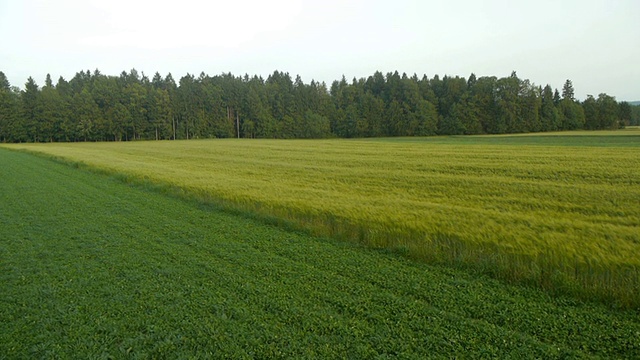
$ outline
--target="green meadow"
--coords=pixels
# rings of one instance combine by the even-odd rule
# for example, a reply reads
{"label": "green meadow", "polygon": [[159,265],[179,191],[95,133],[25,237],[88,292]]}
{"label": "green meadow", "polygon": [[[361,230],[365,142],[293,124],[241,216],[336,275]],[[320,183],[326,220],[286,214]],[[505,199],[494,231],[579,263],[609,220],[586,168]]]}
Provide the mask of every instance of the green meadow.
{"label": "green meadow", "polygon": [[[418,358],[640,358],[640,318],[636,310],[613,309],[603,304],[584,302],[529,287],[509,285],[487,276],[411,260],[400,254],[343,241],[311,236],[308,231],[292,231],[259,218],[221,211],[220,207],[147,185],[126,185],[118,176],[106,176],[24,153],[0,149],[0,358]],[[138,155],[145,146],[151,146],[216,147],[217,142],[169,143],[71,145],[76,155],[94,147]],[[237,150],[250,145],[228,142],[221,145]],[[150,171],[142,166],[162,166],[139,160],[137,170]],[[181,150],[187,160],[198,153]],[[114,156],[125,164],[137,161]]]}
{"label": "green meadow", "polygon": [[398,252],[409,258],[432,264],[445,264],[482,273],[511,282],[528,284],[551,292],[598,300],[616,307],[639,307],[640,300],[640,129],[616,131],[551,133],[531,135],[404,138],[342,140],[200,140],[112,143],[20,144],[7,147],[36,152],[132,182],[156,187],[164,191],[277,222],[313,234]]}

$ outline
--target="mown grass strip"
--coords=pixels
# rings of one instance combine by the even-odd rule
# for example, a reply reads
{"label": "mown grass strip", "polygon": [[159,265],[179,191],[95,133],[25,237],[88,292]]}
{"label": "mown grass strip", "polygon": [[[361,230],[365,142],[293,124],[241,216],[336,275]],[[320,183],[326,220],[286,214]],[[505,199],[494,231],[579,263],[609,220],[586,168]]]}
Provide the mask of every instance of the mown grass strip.
{"label": "mown grass strip", "polygon": [[290,232],[246,218],[212,210],[206,206],[123,185],[117,181],[26,154],[0,150],[0,354],[7,358],[170,358],[205,357],[370,358],[382,356],[413,357],[588,358],[597,356],[631,358],[640,357],[640,320],[636,311],[614,311],[602,305],[576,303],[568,298],[552,298],[543,292],[505,285],[494,280],[443,267],[414,263],[392,254]]}

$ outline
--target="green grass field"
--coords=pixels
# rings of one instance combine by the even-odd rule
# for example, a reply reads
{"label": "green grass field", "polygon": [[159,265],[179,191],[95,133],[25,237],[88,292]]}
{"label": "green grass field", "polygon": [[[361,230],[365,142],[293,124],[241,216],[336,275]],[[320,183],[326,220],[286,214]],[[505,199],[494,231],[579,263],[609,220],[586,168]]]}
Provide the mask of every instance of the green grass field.
{"label": "green grass field", "polygon": [[355,244],[314,237],[222,211],[208,205],[163,194],[145,187],[125,185],[122,181],[27,154],[0,148],[0,358],[372,358],[381,357],[418,358],[640,358],[640,317],[637,311],[614,310],[605,305],[580,302],[530,288],[506,285],[489,277],[413,261],[392,252],[375,250]]}
{"label": "green grass field", "polygon": [[110,143],[38,144],[18,144],[9,147],[43,153],[87,166],[138,183],[158,184],[165,189],[229,208],[284,220],[313,234],[354,241],[376,248],[394,249],[412,258],[469,268],[507,280],[532,284],[555,292],[593,298],[622,307],[640,307],[640,129],[622,131],[578,132],[524,135],[305,141],[301,140],[225,140]]}

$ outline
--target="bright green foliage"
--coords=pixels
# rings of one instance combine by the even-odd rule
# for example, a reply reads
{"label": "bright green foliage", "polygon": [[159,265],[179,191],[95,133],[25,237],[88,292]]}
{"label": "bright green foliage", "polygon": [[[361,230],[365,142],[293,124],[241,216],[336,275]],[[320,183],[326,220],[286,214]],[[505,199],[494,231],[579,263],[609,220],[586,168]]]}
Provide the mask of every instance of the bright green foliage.
{"label": "bright green foliage", "polygon": [[509,280],[529,282],[550,290],[600,298],[621,306],[640,306],[638,267],[640,263],[640,159],[637,155],[639,143],[637,130],[614,133],[567,133],[554,136],[505,136],[338,141],[217,141],[26,145],[15,146],[82,162],[105,171],[173,186],[203,199],[241,210],[284,219],[316,233],[361,242],[374,247],[399,249],[414,258],[475,268]]}
{"label": "bright green foliage", "polygon": [[454,270],[412,262],[388,252],[376,251],[291,232],[245,217],[240,217],[152,191],[126,186],[120,182],[32,156],[0,149],[0,215],[0,353],[3,358],[344,358],[592,358],[597,357],[640,358],[640,321],[636,312],[613,310],[601,305],[575,303],[570,299],[551,298],[542,292],[505,285],[488,278]]}

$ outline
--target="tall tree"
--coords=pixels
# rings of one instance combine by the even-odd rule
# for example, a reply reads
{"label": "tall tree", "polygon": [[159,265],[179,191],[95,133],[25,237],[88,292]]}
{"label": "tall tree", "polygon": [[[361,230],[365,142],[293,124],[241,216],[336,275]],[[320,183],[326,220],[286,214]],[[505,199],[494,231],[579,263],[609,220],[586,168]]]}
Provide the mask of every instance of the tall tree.
{"label": "tall tree", "polygon": [[557,106],[558,106],[561,100],[560,94],[556,88],[554,91],[553,97],[554,105]]}
{"label": "tall tree", "polygon": [[0,71],[0,91],[4,90],[5,91],[10,91],[10,83],[4,72]]}
{"label": "tall tree", "polygon": [[46,85],[42,88],[38,104],[39,108],[39,128],[38,130],[41,141],[46,141],[63,140],[64,138],[61,133],[63,128],[63,123],[68,115],[65,102],[59,93],[52,85],[51,79],[48,75],[47,78]]}
{"label": "tall tree", "polygon": [[117,102],[114,106],[109,108],[105,114],[105,117],[110,120],[107,122],[109,125],[109,133],[111,137],[112,135],[114,141],[120,141],[124,139],[127,140],[126,133],[126,126],[131,123],[131,114],[128,108],[122,102]]}
{"label": "tall tree", "polygon": [[600,93],[596,101],[598,106],[598,113],[599,123],[600,129],[616,129],[620,127],[619,114],[618,105],[614,97],[608,95],[604,93]]}
{"label": "tall tree", "polygon": [[22,118],[27,140],[36,142],[39,141],[38,131],[39,127],[38,123],[41,118],[40,113],[40,105],[39,107],[40,94],[38,86],[32,77],[29,77],[25,85],[25,89],[22,93],[21,97],[22,101]]}
{"label": "tall tree", "polygon": [[392,136],[398,136],[398,132],[400,131],[402,124],[404,115],[403,111],[402,106],[398,101],[392,100],[390,104],[388,105],[386,110],[387,128],[387,135]]}
{"label": "tall tree", "polygon": [[243,131],[244,137],[256,137],[271,138],[276,137],[275,125],[274,120],[269,110],[268,101],[264,81],[260,78],[256,76],[249,81],[246,101],[246,108],[242,111],[246,114],[245,117],[246,121],[243,125]]}
{"label": "tall tree", "polygon": [[520,92],[520,81],[515,72],[512,72],[511,76],[499,79],[496,84],[497,88],[496,93],[497,97],[496,106],[497,104],[496,121],[496,133],[515,133],[524,131],[522,122],[520,116],[521,111],[518,96]]}
{"label": "tall tree", "polygon": [[560,116],[556,107],[554,103],[554,96],[553,91],[550,85],[546,85],[542,91],[540,113],[541,131],[554,131],[558,130],[561,126],[560,120]]}
{"label": "tall tree", "polygon": [[[126,86],[124,90],[125,97],[127,100],[127,107],[131,116],[131,121],[125,126],[127,137],[133,140],[139,139],[142,137],[147,126],[147,89],[137,81],[133,81]],[[133,79],[137,79],[131,75],[130,75]]]}
{"label": "tall tree", "polygon": [[583,108],[571,98],[567,97],[562,99],[559,105],[559,111],[562,121],[562,130],[570,130],[583,129],[585,122],[585,116]]}
{"label": "tall tree", "polygon": [[373,75],[367,78],[365,90],[372,93],[375,96],[379,98],[385,99],[385,93],[387,86],[386,80],[384,76],[380,71],[376,71]]}
{"label": "tall tree", "polygon": [[26,135],[21,131],[22,123],[20,113],[20,94],[12,90],[9,82],[4,73],[0,72],[0,142],[18,142],[26,140]]}
{"label": "tall tree", "polygon": [[[460,100],[467,90],[467,82],[464,78],[444,76],[442,80],[441,86],[435,86],[434,89],[441,89],[435,92],[439,99],[438,108],[439,115],[444,118],[450,116],[452,111],[453,105]],[[435,77],[433,81],[437,83]]]}
{"label": "tall tree", "polygon": [[440,127],[440,133],[447,135],[476,134],[480,133],[482,129],[481,124],[479,120],[477,108],[474,103],[470,98],[468,94],[465,94],[461,100],[453,105],[453,107],[449,115],[443,118]]}
{"label": "tall tree", "polygon": [[519,113],[521,124],[520,130],[523,132],[536,132],[540,131],[541,127],[540,113],[541,103],[539,88],[530,83],[530,81],[525,79],[520,81],[520,90],[518,95]]}
{"label": "tall tree", "polygon": [[74,110],[73,115],[75,126],[75,140],[86,141],[94,140],[95,130],[94,128],[96,123],[99,122],[100,116],[100,110],[90,94],[88,89],[83,89],[81,92],[74,95],[72,105]]}
{"label": "tall tree", "polygon": [[640,125],[640,105],[633,105],[635,106],[631,106],[631,116],[630,125],[632,126],[636,126]]}
{"label": "tall tree", "polygon": [[419,101],[413,114],[412,114],[415,118],[417,125],[416,131],[414,135],[419,136],[431,136],[437,134],[438,116],[437,109],[435,105],[427,100],[423,100],[425,99]]}
{"label": "tall tree", "polygon": [[309,110],[304,114],[303,121],[302,132],[300,135],[301,138],[324,138],[329,137],[330,133],[330,126],[329,119],[319,114],[313,112]]}
{"label": "tall tree", "polygon": [[596,100],[592,95],[588,95],[587,99],[582,103],[582,107],[585,114],[585,129],[590,130],[595,130],[601,128],[599,117],[599,113],[598,104]]}
{"label": "tall tree", "polygon": [[632,117],[632,111],[631,107],[629,103],[624,101],[619,103],[619,116],[621,128],[630,125]]}
{"label": "tall tree", "polygon": [[575,100],[575,94],[572,82],[571,80],[567,79],[563,87],[562,94],[562,98],[564,99]]}
{"label": "tall tree", "polygon": [[363,135],[367,137],[377,137],[386,135],[385,120],[385,105],[383,100],[372,92],[367,92],[362,95],[361,101],[360,114],[366,121],[368,127]]}
{"label": "tall tree", "polygon": [[481,125],[483,133],[499,133],[500,129],[496,125],[495,121],[498,108],[496,103],[497,97],[497,77],[481,77],[475,81],[475,83],[469,89],[472,100],[476,107],[478,119]]}
{"label": "tall tree", "polygon": [[152,136],[155,140],[164,139],[169,139],[172,135],[172,110],[168,91],[160,88],[151,88],[148,94],[148,110],[147,115],[149,124],[152,129]]}

